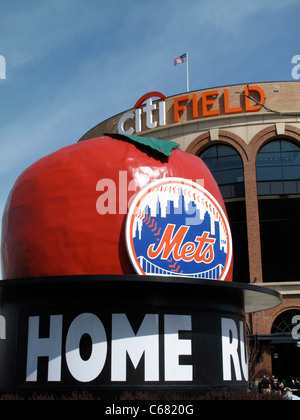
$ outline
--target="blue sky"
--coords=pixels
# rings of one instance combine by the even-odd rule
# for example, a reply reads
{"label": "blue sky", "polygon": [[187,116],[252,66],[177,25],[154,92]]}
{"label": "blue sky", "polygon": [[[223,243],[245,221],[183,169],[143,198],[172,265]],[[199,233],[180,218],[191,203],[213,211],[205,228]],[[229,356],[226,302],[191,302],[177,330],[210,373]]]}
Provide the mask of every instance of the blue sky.
{"label": "blue sky", "polygon": [[100,122],[118,113],[131,108],[142,95],[150,91],[159,91],[168,96],[186,91],[185,63],[174,67],[173,59],[189,49],[190,90],[239,83],[291,80],[292,56],[300,54],[300,0],[68,0],[0,0],[0,54],[6,59],[6,79],[0,79],[0,216],[3,211],[8,194],[19,174],[27,167],[38,159],[60,148],[75,142],[88,130]]}

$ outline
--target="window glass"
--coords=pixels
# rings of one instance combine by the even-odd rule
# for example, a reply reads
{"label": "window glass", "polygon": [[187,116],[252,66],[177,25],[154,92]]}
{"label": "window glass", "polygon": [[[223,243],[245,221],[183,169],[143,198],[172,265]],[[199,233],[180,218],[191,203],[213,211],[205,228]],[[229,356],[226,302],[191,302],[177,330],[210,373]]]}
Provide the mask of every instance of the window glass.
{"label": "window glass", "polygon": [[220,187],[223,198],[228,198],[244,196],[244,186],[243,163],[241,157],[235,149],[229,146],[223,145],[217,145],[208,148],[203,152],[201,153],[200,157],[209,168]]}
{"label": "window glass", "polygon": [[273,141],[264,146],[261,152],[273,152],[280,151],[280,140],[276,140],[274,141]]}
{"label": "window glass", "polygon": [[299,152],[299,147],[295,144],[288,141],[282,141],[281,144],[281,150],[284,151],[294,151]]}
{"label": "window glass", "polygon": [[[295,144],[289,141],[281,139],[279,139],[269,143],[262,148],[258,154],[256,161],[258,191],[258,195],[289,194],[300,194],[299,184],[295,182],[300,179],[300,148]],[[295,181],[286,185],[285,186],[285,181]],[[269,182],[269,186],[265,184]]]}

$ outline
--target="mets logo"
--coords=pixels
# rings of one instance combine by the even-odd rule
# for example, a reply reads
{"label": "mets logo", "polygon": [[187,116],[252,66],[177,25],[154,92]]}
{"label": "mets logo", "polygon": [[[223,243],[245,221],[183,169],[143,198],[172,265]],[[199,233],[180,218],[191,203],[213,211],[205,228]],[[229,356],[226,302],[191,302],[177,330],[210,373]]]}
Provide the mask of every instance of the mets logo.
{"label": "mets logo", "polygon": [[138,274],[147,275],[181,276],[220,280],[224,280],[231,264],[232,256],[232,242],[230,228],[227,218],[217,200],[205,189],[195,182],[181,178],[164,178],[148,185],[140,191],[134,199],[130,207],[126,223],[126,240],[129,256],[134,267]]}

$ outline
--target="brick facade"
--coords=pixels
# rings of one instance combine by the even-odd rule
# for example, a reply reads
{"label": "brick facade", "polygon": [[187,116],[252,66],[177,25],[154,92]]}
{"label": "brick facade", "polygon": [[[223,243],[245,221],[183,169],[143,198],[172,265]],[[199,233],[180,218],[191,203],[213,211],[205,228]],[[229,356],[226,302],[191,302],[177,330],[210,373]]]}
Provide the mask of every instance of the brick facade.
{"label": "brick facade", "polygon": [[[154,102],[157,108],[153,113],[153,120],[158,122],[154,129],[145,128],[145,114],[141,113],[141,124],[142,130],[139,135],[156,137],[162,139],[177,141],[182,149],[192,154],[199,155],[209,146],[216,144],[224,144],[232,147],[238,152],[242,159],[244,168],[244,180],[250,280],[254,284],[268,286],[276,289],[276,285],[264,284],[262,262],[259,212],[256,173],[256,158],[259,151],[266,143],[280,137],[288,140],[300,146],[300,82],[274,82],[222,87],[186,93],[165,99],[166,118],[165,125],[160,126],[158,116],[158,106],[161,100]],[[300,272],[299,281],[295,282],[297,290],[289,294],[292,285],[281,285],[283,292],[282,304],[275,308],[265,311],[249,315],[247,319],[250,333],[263,335],[270,334],[273,323],[279,314],[290,309],[296,309],[300,311],[300,285],[299,292],[297,288],[300,283]],[[83,136],[80,141],[99,136],[106,132],[117,132],[119,119],[126,113],[122,113],[99,124]],[[271,348],[265,345],[262,349],[260,372],[271,372],[272,368],[271,357]],[[135,108],[130,111],[131,117],[124,125],[124,130],[134,126]],[[258,101],[262,99],[258,93],[263,91],[265,108],[246,97],[247,93]]]}
{"label": "brick facade", "polygon": [[[263,284],[262,263],[260,233],[260,225],[258,207],[257,185],[256,178],[256,158],[259,151],[266,143],[278,137],[276,124],[272,124],[257,133],[247,145],[241,137],[224,130],[219,130],[218,142],[229,145],[237,150],[242,158],[244,167],[245,200],[246,204],[248,241],[249,259],[250,279],[251,283],[259,283]],[[273,323],[279,314],[290,309],[296,309],[300,310],[300,294],[294,295],[282,295],[282,304],[278,307],[265,311],[252,314],[251,328],[248,321],[249,330],[254,334],[270,334]],[[195,139],[188,147],[186,151],[198,155],[212,142],[208,133],[204,133]],[[280,136],[285,138],[300,145],[300,129],[292,125],[285,125],[284,134]],[[270,352],[265,349],[265,362],[263,367],[268,371],[270,363]],[[268,287],[268,283],[263,285]]]}

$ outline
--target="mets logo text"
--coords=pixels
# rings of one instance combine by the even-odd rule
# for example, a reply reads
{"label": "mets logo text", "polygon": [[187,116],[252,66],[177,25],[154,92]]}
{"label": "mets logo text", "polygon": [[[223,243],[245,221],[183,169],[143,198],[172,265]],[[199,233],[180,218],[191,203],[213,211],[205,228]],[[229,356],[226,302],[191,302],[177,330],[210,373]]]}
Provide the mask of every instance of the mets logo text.
{"label": "mets logo text", "polygon": [[232,243],[229,223],[221,207],[214,197],[206,190],[195,182],[181,178],[164,178],[148,185],[137,194],[129,210],[126,226],[126,239],[129,256],[134,267],[138,274],[148,275],[181,276],[194,277],[206,279],[224,280],[229,269],[232,257]]}

